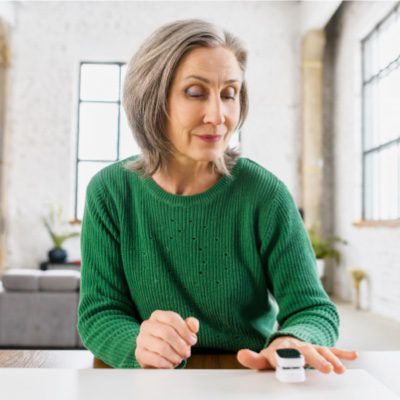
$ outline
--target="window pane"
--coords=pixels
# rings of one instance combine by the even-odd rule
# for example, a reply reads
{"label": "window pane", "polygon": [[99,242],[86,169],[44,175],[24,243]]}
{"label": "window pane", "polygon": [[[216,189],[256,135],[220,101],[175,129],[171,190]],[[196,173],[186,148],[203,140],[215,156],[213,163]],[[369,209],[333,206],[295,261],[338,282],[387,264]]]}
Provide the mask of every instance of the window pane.
{"label": "window pane", "polygon": [[78,192],[77,201],[78,199],[77,208],[77,218],[82,220],[85,202],[86,193],[86,189],[90,179],[94,176],[96,172],[110,164],[111,163],[97,162],[87,162],[83,161],[78,163]]}
{"label": "window pane", "polygon": [[377,74],[379,70],[378,57],[377,41],[378,35],[375,31],[364,43],[363,53],[364,57],[363,61],[364,75],[364,81],[369,80],[372,76]]}
{"label": "window pane", "polygon": [[127,67],[126,65],[122,65],[121,68],[121,86],[120,90],[121,96],[121,100],[122,102],[123,90],[124,82],[126,74]]}
{"label": "window pane", "polygon": [[80,104],[79,135],[79,158],[90,160],[116,160],[117,156],[118,110],[118,104],[82,103]]}
{"label": "window pane", "polygon": [[392,71],[380,81],[379,90],[379,114],[378,118],[379,122],[380,144],[386,143],[400,136],[400,69]]}
{"label": "window pane", "polygon": [[[398,61],[400,57],[400,13],[398,9],[390,14],[363,44],[363,67],[364,79],[363,102],[363,133],[364,151],[369,150],[368,154],[364,153],[364,219],[400,219],[400,75],[400,69]],[[369,79],[369,84],[364,82]]]}
{"label": "window pane", "polygon": [[377,114],[378,94],[378,81],[374,80],[367,84],[364,89],[364,111],[363,115],[364,121],[364,151],[379,145],[379,134]]}
{"label": "window pane", "polygon": [[399,54],[399,20],[396,21],[396,15],[394,12],[382,25],[379,29],[379,37],[378,41],[379,55],[379,68],[383,69],[389,64],[396,59]]}
{"label": "window pane", "polygon": [[81,86],[80,94],[81,100],[114,101],[119,101],[119,65],[95,64],[81,64]]}
{"label": "window pane", "polygon": [[379,219],[379,209],[378,186],[378,177],[379,163],[378,165],[379,157],[378,159],[379,152],[373,152],[365,155],[365,178],[364,189],[365,219]]}
{"label": "window pane", "polygon": [[364,190],[365,212],[365,218],[376,220],[395,219],[400,217],[398,210],[399,171],[398,161],[399,149],[398,145],[394,145],[378,152],[374,152],[366,155],[365,162],[365,177],[366,177]]}
{"label": "window pane", "polygon": [[380,219],[394,219],[398,217],[397,212],[397,205],[398,199],[397,195],[398,191],[398,173],[397,156],[398,150],[397,145],[394,145],[384,149],[380,153],[379,185],[378,191],[380,195]]}
{"label": "window pane", "polygon": [[121,106],[120,134],[120,150],[119,148],[120,155],[120,159],[124,159],[133,155],[140,154],[141,151],[134,138],[129,127],[125,112]]}

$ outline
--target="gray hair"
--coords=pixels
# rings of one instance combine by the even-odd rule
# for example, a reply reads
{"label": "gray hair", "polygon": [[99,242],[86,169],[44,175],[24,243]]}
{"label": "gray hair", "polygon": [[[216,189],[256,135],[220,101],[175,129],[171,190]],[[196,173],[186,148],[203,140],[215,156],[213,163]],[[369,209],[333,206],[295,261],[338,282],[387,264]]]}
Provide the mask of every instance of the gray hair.
{"label": "gray hair", "polygon": [[[166,106],[169,89],[175,72],[183,56],[191,50],[200,47],[206,47],[210,48],[221,47],[227,48],[233,52],[244,75],[247,62],[247,50],[239,39],[228,32],[209,22],[198,19],[187,19],[172,22],[160,27],[149,36],[134,55],[128,65],[123,88],[123,105],[131,130],[142,153],[137,159],[126,162],[124,167],[129,170],[138,172],[145,178],[155,173],[160,166],[164,166],[172,152],[172,146],[165,133],[165,122],[168,115]],[[212,162],[214,170],[220,174],[230,176],[230,172],[240,155],[240,150],[228,147],[220,158]],[[247,82],[243,79],[239,97],[240,107],[240,117],[236,130],[241,128],[247,116],[248,110]]]}

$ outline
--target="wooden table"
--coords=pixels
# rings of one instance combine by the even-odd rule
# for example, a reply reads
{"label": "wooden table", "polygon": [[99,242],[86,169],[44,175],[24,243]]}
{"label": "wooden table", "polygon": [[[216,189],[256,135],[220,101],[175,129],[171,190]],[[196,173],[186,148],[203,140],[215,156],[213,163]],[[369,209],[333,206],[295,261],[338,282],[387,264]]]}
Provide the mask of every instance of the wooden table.
{"label": "wooden table", "polygon": [[[89,351],[85,350],[0,350],[0,367],[7,368],[74,368],[78,369],[97,368],[111,368],[100,360],[95,358]],[[239,369],[244,368],[236,359],[236,354],[223,354],[219,355],[211,354],[193,354],[188,360],[186,368],[189,369]]]}

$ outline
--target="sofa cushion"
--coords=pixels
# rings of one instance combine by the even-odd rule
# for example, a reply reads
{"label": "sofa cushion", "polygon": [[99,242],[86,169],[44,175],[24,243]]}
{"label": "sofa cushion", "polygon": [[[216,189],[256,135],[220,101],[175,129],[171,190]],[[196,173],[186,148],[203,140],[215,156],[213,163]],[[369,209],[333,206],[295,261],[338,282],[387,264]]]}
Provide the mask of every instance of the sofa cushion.
{"label": "sofa cushion", "polygon": [[31,269],[12,269],[7,271],[3,274],[2,279],[3,285],[5,290],[22,291],[39,291],[39,278],[42,274],[43,271]]}
{"label": "sofa cushion", "polygon": [[48,270],[43,272],[39,279],[39,290],[44,291],[78,291],[80,284],[80,272],[71,270]]}
{"label": "sofa cushion", "polygon": [[[37,348],[76,348],[81,345],[77,341],[77,311],[79,300],[79,292],[75,291],[65,292],[66,291],[54,292],[45,291],[29,292],[6,291],[0,294],[0,347],[15,347],[24,348],[28,347]],[[0,396],[0,398],[5,400],[6,396]]]}

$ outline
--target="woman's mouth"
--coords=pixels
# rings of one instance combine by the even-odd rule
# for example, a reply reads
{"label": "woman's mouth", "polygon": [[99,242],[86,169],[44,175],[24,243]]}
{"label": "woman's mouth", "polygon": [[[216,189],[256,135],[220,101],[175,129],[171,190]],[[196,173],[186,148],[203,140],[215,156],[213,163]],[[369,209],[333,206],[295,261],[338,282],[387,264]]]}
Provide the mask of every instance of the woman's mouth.
{"label": "woman's mouth", "polygon": [[206,142],[211,143],[217,142],[223,137],[220,135],[196,135],[198,138]]}

